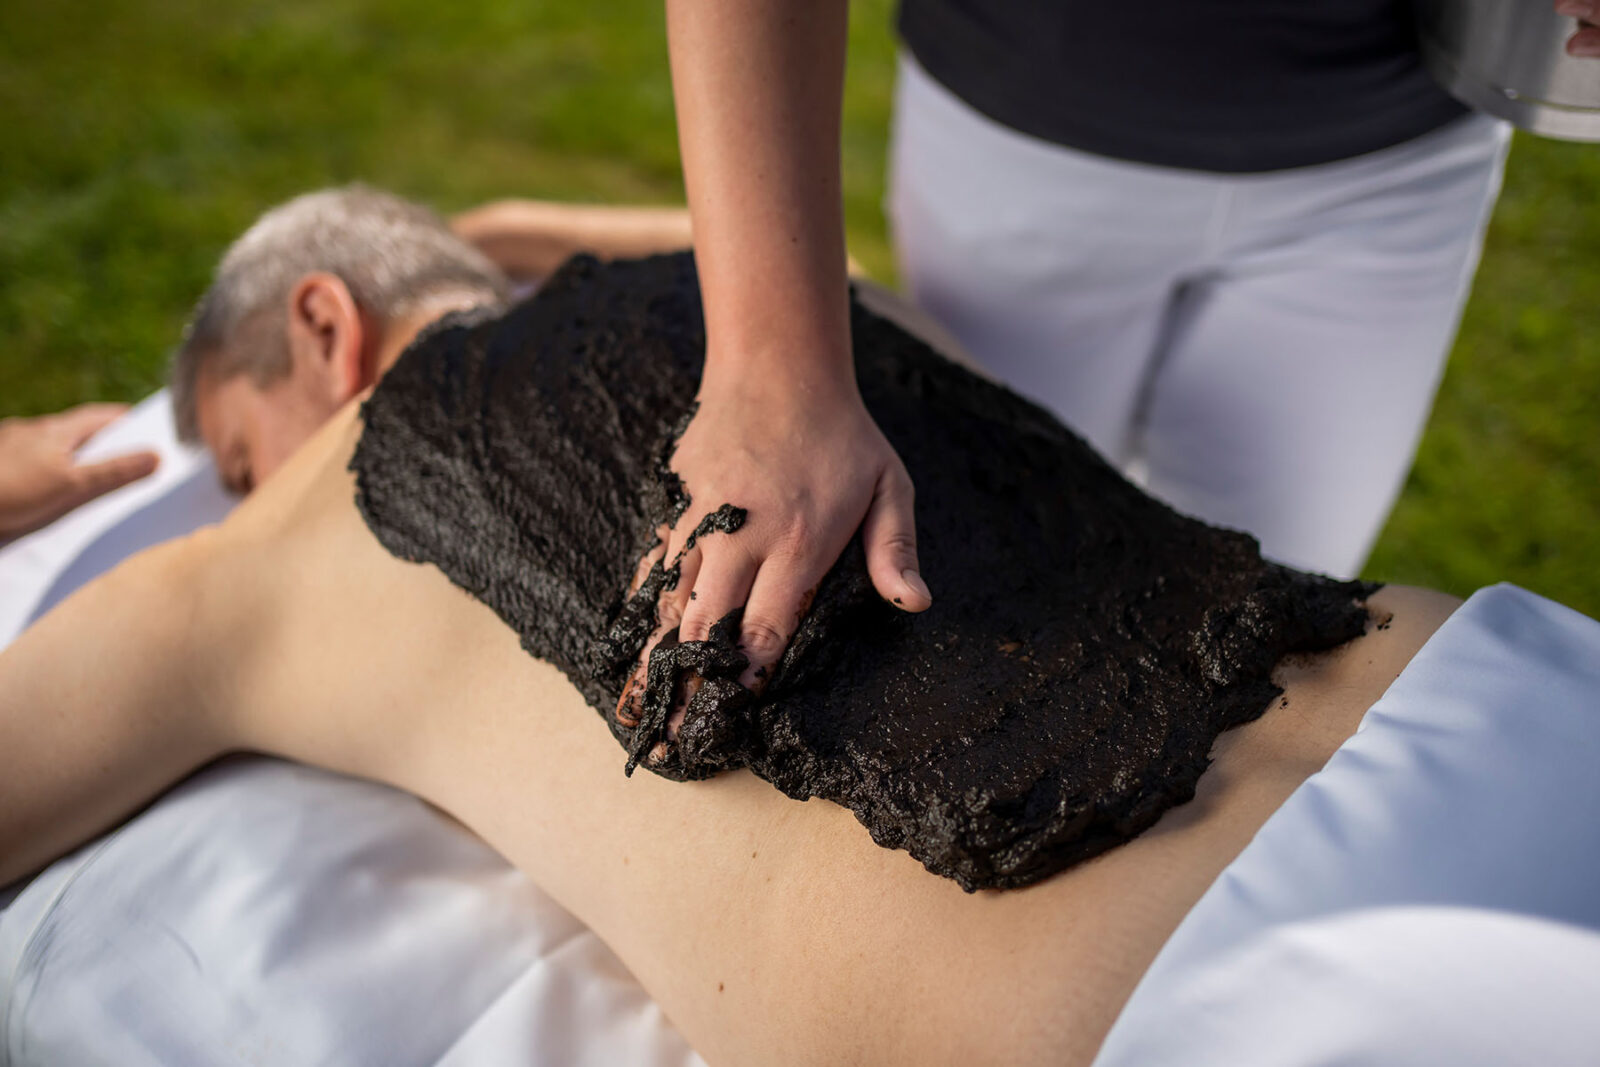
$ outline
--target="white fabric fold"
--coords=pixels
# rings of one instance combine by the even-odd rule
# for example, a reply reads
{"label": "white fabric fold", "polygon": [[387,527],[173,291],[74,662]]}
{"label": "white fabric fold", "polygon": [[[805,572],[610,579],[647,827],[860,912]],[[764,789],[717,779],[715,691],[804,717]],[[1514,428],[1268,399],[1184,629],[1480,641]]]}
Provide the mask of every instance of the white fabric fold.
{"label": "white fabric fold", "polygon": [[1365,716],[1358,732],[1272,816],[1180,925],[1140,984],[1103,1045],[1096,1067],[1143,1065],[1447,1064],[1593,1064],[1600,1042],[1600,875],[1600,623],[1523,590],[1504,585],[1479,591],[1446,622]]}

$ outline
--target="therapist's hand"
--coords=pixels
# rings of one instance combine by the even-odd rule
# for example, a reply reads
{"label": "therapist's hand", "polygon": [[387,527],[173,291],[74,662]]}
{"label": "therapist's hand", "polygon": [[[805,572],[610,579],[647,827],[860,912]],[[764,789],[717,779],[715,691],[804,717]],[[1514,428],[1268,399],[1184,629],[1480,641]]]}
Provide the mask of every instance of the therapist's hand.
{"label": "therapist's hand", "polygon": [[1600,0],[1558,0],[1554,6],[1557,13],[1579,19],[1578,30],[1567,40],[1566,51],[1575,57],[1592,58],[1600,57]]}
{"label": "therapist's hand", "polygon": [[[750,663],[741,681],[757,690],[785,649],[816,588],[859,526],[862,530],[869,571],[878,594],[908,611],[925,611],[932,599],[919,573],[913,511],[913,486],[904,466],[867,411],[853,385],[826,378],[810,383],[747,373],[717,377],[708,369],[699,394],[699,407],[670,461],[691,497],[691,504],[666,540],[665,564],[682,559],[679,583],[658,602],[659,629],[651,644],[676,625],[682,640],[705,640],[712,624],[743,604],[740,644]],[[687,542],[703,518],[727,503],[747,510],[744,525],[732,534],[710,533]]]}
{"label": "therapist's hand", "polygon": [[78,465],[74,453],[98,431],[126,411],[126,405],[91,402],[54,415],[0,420],[0,542],[37,529],[98,496],[149,475],[158,466],[157,454],[146,451],[117,456],[98,463]]}

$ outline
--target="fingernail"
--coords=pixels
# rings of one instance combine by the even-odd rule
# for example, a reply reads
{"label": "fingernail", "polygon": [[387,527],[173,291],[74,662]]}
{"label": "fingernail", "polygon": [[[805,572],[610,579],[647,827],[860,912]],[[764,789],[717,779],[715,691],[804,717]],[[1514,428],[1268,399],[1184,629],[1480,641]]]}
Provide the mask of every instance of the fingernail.
{"label": "fingernail", "polygon": [[641,667],[629,678],[619,699],[615,714],[618,723],[626,728],[634,728],[640,724],[642,713],[643,690],[646,684],[646,671]]}
{"label": "fingernail", "polygon": [[908,568],[902,571],[901,578],[913,593],[917,594],[931,602],[931,594],[922,578],[916,570]]}

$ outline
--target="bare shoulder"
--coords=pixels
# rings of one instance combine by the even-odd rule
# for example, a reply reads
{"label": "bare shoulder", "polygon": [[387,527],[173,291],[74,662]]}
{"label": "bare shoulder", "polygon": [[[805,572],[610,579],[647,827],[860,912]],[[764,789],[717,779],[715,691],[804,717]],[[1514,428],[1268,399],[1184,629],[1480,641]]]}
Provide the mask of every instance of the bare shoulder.
{"label": "bare shoulder", "polygon": [[306,529],[331,510],[338,511],[353,498],[353,480],[346,469],[361,432],[360,404],[365,394],[348,403],[299,447],[283,466],[238,505],[219,529],[226,544],[248,544],[254,549],[266,548],[294,532]]}
{"label": "bare shoulder", "polygon": [[276,721],[307,702],[300,695],[327,688],[339,666],[332,654],[358,640],[360,628],[348,612],[358,604],[372,611],[366,591],[373,586],[374,574],[395,563],[367,534],[354,505],[353,477],[345,470],[360,433],[359,404],[351,403],[324,425],[277,471],[254,490],[215,531],[190,572],[196,586],[211,699],[245,740],[259,739],[258,721]]}
{"label": "bare shoulder", "polygon": [[207,579],[216,609],[209,631],[218,706],[227,709],[232,731],[249,748],[337,770],[410,786],[429,754],[412,751],[408,741],[437,736],[489,715],[490,693],[517,692],[522,700],[535,700],[562,681],[521,650],[516,634],[484,604],[455,587],[437,567],[405,561],[386,550],[372,534],[356,506],[355,478],[347,466],[364,428],[356,401],[334,417],[241,505],[218,533],[222,544],[208,565]]}

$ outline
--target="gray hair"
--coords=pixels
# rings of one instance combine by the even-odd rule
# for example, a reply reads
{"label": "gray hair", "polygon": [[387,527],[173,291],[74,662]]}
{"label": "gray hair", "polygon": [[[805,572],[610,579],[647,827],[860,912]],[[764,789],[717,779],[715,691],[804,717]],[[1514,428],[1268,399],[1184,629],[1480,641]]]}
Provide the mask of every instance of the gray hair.
{"label": "gray hair", "polygon": [[326,272],[341,278],[359,308],[385,321],[423,310],[428,304],[462,296],[484,303],[500,303],[506,298],[506,277],[485,256],[453,234],[440,217],[419,205],[368,187],[356,185],[307,193],[265,212],[224,254],[210,288],[200,300],[170,365],[169,384],[179,439],[198,441],[197,385],[203,370],[221,381],[246,372],[262,387],[288,374],[291,368],[283,308],[295,283],[309,273]]}

